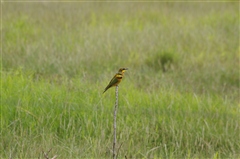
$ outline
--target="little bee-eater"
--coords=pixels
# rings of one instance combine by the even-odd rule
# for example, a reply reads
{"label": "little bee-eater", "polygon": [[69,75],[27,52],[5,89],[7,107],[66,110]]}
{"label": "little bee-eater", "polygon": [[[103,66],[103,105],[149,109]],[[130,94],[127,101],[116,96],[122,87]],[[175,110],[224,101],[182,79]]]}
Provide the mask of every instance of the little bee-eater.
{"label": "little bee-eater", "polygon": [[105,89],[103,93],[105,92],[110,88],[114,86],[117,86],[121,81],[123,77],[125,71],[129,69],[127,68],[120,68],[118,72],[119,73],[116,73],[109,83],[107,87]]}

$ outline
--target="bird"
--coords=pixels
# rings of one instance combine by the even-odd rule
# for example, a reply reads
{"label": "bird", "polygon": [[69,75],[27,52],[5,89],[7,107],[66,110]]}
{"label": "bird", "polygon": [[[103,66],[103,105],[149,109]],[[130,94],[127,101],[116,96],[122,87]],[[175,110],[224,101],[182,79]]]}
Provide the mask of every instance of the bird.
{"label": "bird", "polygon": [[118,72],[119,73],[116,73],[109,83],[105,89],[103,93],[104,93],[110,88],[114,86],[117,86],[121,81],[124,75],[124,73],[127,69],[128,71],[128,68],[120,68]]}

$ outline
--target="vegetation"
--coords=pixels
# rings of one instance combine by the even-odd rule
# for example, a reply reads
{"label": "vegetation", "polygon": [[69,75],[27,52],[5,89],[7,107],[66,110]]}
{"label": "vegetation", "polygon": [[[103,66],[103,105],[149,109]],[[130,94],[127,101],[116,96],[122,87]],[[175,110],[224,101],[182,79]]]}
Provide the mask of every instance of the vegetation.
{"label": "vegetation", "polygon": [[52,150],[48,156],[58,155],[58,158],[110,158],[112,154],[114,93],[115,89],[111,88],[103,95],[102,93],[109,81],[121,66],[129,69],[119,87],[119,102],[117,122],[117,148],[122,144],[118,157],[137,158],[240,158],[239,106],[239,33],[238,2],[215,2],[211,3],[187,2],[152,3],[148,2],[84,2],[75,3],[65,2],[60,3],[36,2],[3,2],[2,7],[2,32],[1,91],[1,127],[0,158],[44,158],[42,151]]}

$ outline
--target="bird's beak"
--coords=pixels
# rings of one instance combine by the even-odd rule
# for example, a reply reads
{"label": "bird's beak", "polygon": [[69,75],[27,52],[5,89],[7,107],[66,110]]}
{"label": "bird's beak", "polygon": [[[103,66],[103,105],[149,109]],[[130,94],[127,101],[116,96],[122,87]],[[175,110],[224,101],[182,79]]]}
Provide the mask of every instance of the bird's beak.
{"label": "bird's beak", "polygon": [[125,68],[121,71],[124,72],[129,69],[127,68]]}

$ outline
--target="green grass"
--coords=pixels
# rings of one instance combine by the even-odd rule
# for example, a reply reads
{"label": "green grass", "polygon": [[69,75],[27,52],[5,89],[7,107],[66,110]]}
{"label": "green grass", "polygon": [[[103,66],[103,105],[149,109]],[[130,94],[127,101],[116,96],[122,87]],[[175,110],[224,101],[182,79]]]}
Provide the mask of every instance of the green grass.
{"label": "green grass", "polygon": [[56,154],[61,158],[111,158],[111,154],[113,134],[113,109],[115,98],[113,87],[102,96],[103,90],[119,67],[128,67],[125,77],[119,88],[119,106],[117,120],[117,136],[118,146],[122,144],[118,157],[139,158],[240,158],[239,105],[239,54],[238,3],[232,2],[222,3],[125,3],[121,2],[105,3],[12,3],[4,2],[2,13],[2,40],[1,103],[1,129],[0,158],[44,158],[41,151],[47,151],[51,148],[50,157]]}
{"label": "green grass", "polygon": [[[29,157],[37,157],[36,154],[40,155],[42,149],[49,149],[53,146],[54,152],[64,158],[69,157],[96,157],[100,156],[105,157],[110,156],[110,152],[112,137],[112,114],[114,99],[114,91],[112,88],[103,98],[97,88],[91,87],[85,90],[85,84],[77,80],[72,81],[62,80],[60,85],[55,83],[50,83],[43,80],[35,81],[31,74],[23,74],[19,71],[11,73],[6,73],[2,74],[4,86],[3,87],[4,93],[2,98],[7,100],[3,100],[2,114],[2,118],[7,120],[2,120],[2,133],[3,137],[1,147],[5,149],[2,152],[2,157],[10,155],[22,158]],[[191,157],[211,157],[216,153],[223,157],[234,157],[238,151],[239,145],[235,138],[239,137],[238,112],[237,107],[233,105],[228,101],[215,96],[208,95],[200,97],[190,93],[181,94],[175,91],[167,90],[157,91],[150,95],[144,92],[140,92],[132,87],[130,90],[121,87],[118,117],[118,141],[123,144],[120,152],[120,156],[146,157],[160,156],[163,157],[184,157],[190,152]],[[123,82],[122,87],[127,86]],[[155,152],[150,150],[156,148]]]}

